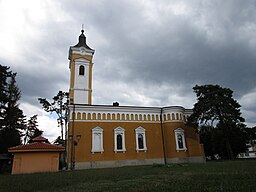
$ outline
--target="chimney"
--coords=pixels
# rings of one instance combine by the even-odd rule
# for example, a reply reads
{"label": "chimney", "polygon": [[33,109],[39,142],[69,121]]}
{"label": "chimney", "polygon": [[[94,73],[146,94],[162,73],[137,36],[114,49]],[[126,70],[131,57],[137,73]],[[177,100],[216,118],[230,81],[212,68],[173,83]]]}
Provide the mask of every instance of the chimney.
{"label": "chimney", "polygon": [[113,102],[113,106],[119,106],[119,103],[117,102]]}

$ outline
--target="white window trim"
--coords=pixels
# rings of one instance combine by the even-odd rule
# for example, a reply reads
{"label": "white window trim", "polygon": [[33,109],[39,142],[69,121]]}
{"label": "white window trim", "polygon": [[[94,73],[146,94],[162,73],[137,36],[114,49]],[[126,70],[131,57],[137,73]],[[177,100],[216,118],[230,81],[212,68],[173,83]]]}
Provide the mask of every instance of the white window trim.
{"label": "white window trim", "polygon": [[[122,128],[122,127],[118,127],[114,129],[114,149],[115,153],[120,152],[121,152],[125,153],[126,149],[125,144],[125,129]],[[117,149],[117,136],[120,135],[122,136],[122,149]]]}
{"label": "white window trim", "polygon": [[[92,148],[91,152],[94,153],[102,153],[104,152],[103,145],[103,129],[99,127],[96,127],[92,129]],[[100,139],[101,143],[100,144],[100,150],[96,150],[95,148],[95,144],[94,137],[95,134],[100,135]]]}
{"label": "white window trim", "polygon": [[[143,127],[139,127],[135,129],[136,137],[136,151],[138,152],[142,151],[146,152],[147,151],[146,140],[146,129],[142,128]],[[141,134],[143,137],[143,148],[141,149],[139,149],[138,135]]]}
{"label": "white window trim", "polygon": [[[182,128],[178,128],[174,130],[175,134],[176,149],[176,151],[187,151],[186,145],[185,138],[184,130]],[[182,138],[183,146],[183,148],[179,148],[178,139],[179,134]]]}

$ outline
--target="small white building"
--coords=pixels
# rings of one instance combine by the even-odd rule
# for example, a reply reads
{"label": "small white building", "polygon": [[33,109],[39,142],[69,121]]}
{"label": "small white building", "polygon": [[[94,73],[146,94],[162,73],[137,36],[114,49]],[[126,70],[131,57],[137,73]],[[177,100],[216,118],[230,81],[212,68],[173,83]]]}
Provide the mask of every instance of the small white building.
{"label": "small white building", "polygon": [[247,144],[248,150],[244,153],[239,154],[238,157],[239,158],[256,158],[256,140],[252,140],[251,142]]}

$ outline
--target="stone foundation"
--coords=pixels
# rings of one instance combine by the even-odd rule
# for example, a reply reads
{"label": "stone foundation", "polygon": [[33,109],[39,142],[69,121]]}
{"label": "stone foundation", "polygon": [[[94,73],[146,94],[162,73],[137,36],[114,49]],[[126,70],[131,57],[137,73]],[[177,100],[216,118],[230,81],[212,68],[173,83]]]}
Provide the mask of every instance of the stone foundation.
{"label": "stone foundation", "polygon": [[[160,164],[164,164],[164,159],[162,158],[158,159],[153,159],[133,160],[123,160],[109,161],[105,161],[85,162],[76,162],[75,165],[75,169],[81,169],[100,168],[116,167],[129,166],[147,165]],[[200,157],[195,157],[175,158],[168,158],[166,159],[167,163],[204,163],[206,158],[198,156]]]}

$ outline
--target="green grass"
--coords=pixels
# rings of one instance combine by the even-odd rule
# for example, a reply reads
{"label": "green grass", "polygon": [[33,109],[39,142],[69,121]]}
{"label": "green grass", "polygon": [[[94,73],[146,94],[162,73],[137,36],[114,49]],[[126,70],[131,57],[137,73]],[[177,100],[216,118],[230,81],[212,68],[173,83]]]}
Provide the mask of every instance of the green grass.
{"label": "green grass", "polygon": [[97,169],[70,171],[65,171],[57,173],[25,174],[23,175],[0,175],[0,192],[37,191],[65,192],[80,191],[131,191],[135,192],[140,191],[220,191],[256,191],[256,160],[242,160],[240,161],[231,161],[209,162],[202,164],[171,164],[167,166],[163,166],[159,165],[151,166],[125,167],[106,169]]}

